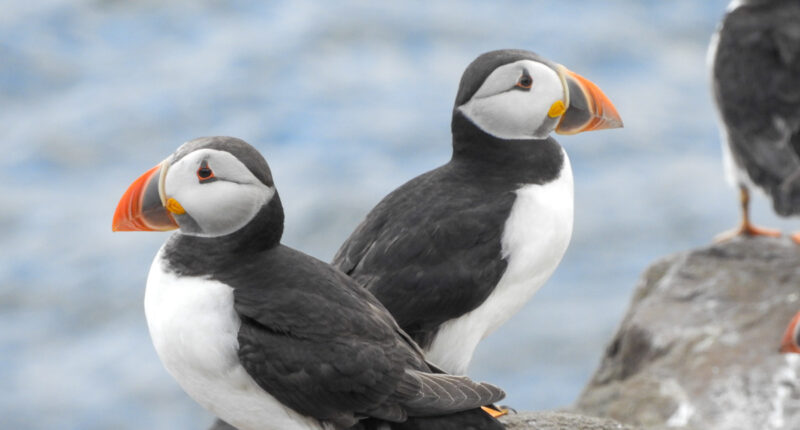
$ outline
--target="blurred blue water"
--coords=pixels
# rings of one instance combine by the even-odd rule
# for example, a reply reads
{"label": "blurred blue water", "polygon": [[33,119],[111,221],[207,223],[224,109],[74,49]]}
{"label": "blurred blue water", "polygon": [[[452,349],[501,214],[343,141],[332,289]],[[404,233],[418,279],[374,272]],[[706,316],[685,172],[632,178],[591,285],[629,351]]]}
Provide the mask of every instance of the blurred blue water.
{"label": "blurred blue water", "polygon": [[[0,236],[0,410],[4,428],[47,429],[198,429],[211,418],[183,394],[162,368],[149,341],[141,305],[146,273],[164,234],[111,234],[110,219],[119,196],[131,181],[191,137],[234,134],[257,146],[269,160],[287,212],[285,243],[327,260],[371,207],[396,185],[449,159],[449,113],[463,67],[483,51],[508,47],[529,48],[595,81],[611,97],[625,121],[626,129],[559,138],[571,156],[576,182],[576,224],[572,245],[556,275],[523,311],[481,345],[471,368],[472,376],[500,384],[510,394],[506,402],[520,410],[553,408],[570,404],[592,372],[627,303],[638,274],[657,257],[706,243],[715,233],[733,225],[737,217],[734,193],[723,183],[716,121],[710,100],[705,59],[707,43],[728,1],[534,1],[338,2],[336,7],[308,1],[277,2],[44,0],[4,2],[0,21]],[[756,201],[755,219],[789,230],[799,224],[775,219],[763,198]]]}

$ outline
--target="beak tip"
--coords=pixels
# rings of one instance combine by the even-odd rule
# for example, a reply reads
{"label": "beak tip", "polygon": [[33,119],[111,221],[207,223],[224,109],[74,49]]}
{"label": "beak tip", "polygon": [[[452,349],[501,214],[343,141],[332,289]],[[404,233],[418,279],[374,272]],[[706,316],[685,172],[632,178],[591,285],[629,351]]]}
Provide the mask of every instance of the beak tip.
{"label": "beak tip", "polygon": [[112,231],[112,232],[133,231],[135,230],[131,227],[133,227],[130,222],[127,222],[123,220],[114,220],[111,227]]}
{"label": "beak tip", "polygon": [[161,178],[162,164],[159,164],[146,172],[133,182],[125,192],[119,202],[112,219],[111,232],[130,231],[166,231],[173,230],[179,227],[172,215],[163,207],[160,192],[153,191]]}
{"label": "beak tip", "polygon": [[112,232],[131,231],[132,223],[130,217],[125,215],[129,211],[129,207],[125,204],[131,200],[129,196],[128,197],[126,191],[126,195],[122,198],[115,211],[112,221],[112,227],[111,225]]}
{"label": "beak tip", "polygon": [[571,102],[556,131],[560,134],[576,134],[588,131],[623,128],[623,122],[617,110],[613,104],[597,85],[580,75],[566,69],[567,90],[575,93],[571,98]]}

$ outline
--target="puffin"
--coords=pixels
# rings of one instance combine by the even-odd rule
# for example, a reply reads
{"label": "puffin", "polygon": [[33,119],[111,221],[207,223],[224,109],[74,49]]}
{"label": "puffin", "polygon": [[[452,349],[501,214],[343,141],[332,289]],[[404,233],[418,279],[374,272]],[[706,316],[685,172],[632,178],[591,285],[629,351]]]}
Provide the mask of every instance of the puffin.
{"label": "puffin", "polygon": [[613,104],[594,83],[564,67],[527,50],[507,49],[484,53],[468,65],[461,78],[452,113],[452,157],[448,163],[412,179],[387,195],[370,211],[337,252],[331,263],[365,287],[390,311],[402,329],[422,347],[429,361],[451,374],[465,374],[478,343],[517,312],[555,271],[567,248],[573,228],[573,179],[569,157],[550,133],[569,134],[622,127],[622,121]]}
{"label": "puffin", "polygon": [[280,243],[285,217],[269,166],[257,149],[234,137],[204,137],[184,143],[177,151],[134,181],[120,199],[111,224],[114,231],[165,231],[177,229],[157,252],[147,278],[144,306],[150,336],[161,362],[186,393],[205,408],[239,430],[281,430],[306,429],[385,428],[419,417],[456,422],[475,416],[482,424],[475,429],[502,429],[502,425],[479,408],[505,396],[499,387],[444,373],[426,361],[420,348],[402,331],[385,307],[359,284],[330,265]]}
{"label": "puffin", "polygon": [[789,353],[800,354],[800,312],[797,312],[788,325],[784,333],[781,344],[780,351],[782,353]]}
{"label": "puffin", "polygon": [[[800,215],[800,3],[796,0],[735,0],[730,3],[727,12],[712,39],[709,51],[713,97],[716,104],[721,133],[726,178],[731,185],[738,189],[741,220],[738,227],[717,236],[717,241],[723,241],[739,235],[781,236],[779,231],[755,226],[751,222],[749,214],[750,195],[754,189],[762,190],[771,200],[774,210],[780,216]],[[791,236],[800,245],[800,232]]]}

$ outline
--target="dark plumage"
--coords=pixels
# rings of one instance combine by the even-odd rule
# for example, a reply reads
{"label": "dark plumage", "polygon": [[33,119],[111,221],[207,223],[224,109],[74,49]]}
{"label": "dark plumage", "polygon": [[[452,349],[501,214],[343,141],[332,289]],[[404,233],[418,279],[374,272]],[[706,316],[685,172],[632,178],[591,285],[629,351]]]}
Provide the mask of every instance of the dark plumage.
{"label": "dark plumage", "polygon": [[[185,279],[195,290],[219,283],[232,289],[232,311],[240,324],[236,335],[238,362],[257,385],[281,403],[302,415],[345,428],[366,417],[389,422],[403,422],[409,417],[442,415],[465,411],[500,400],[505,394],[500,389],[488,384],[476,383],[465,377],[444,374],[426,362],[419,347],[401,330],[383,305],[353,280],[326,263],[280,244],[284,218],[279,196],[275,191],[248,223],[232,234],[208,237],[181,233],[172,234],[157,258],[153,271],[174,277],[173,286]],[[209,148],[248,158],[241,161],[264,185],[273,186],[268,166],[258,153],[241,140],[229,138],[215,138],[195,141],[185,146],[171,159],[173,164],[189,153]],[[221,359],[205,357],[204,352],[191,349],[188,357],[169,355],[167,359],[217,366]],[[177,294],[201,294],[185,289],[174,289],[162,297],[180,299]],[[156,216],[157,207],[141,208],[145,218]],[[191,324],[181,321],[178,328],[192,336]],[[156,316],[161,321],[172,318],[167,308]],[[224,394],[230,387],[221,385],[208,387]],[[206,186],[201,184],[193,196],[205,196]],[[208,333],[207,338],[224,339],[225,333]],[[163,288],[148,281],[148,290]],[[208,296],[189,296],[190,303]],[[197,168],[190,166],[187,174],[194,175]],[[151,199],[148,204],[161,204],[159,199]],[[178,215],[179,222],[192,214]],[[147,188],[148,182],[134,186]],[[241,186],[228,182],[227,187]],[[194,315],[202,320],[207,315]]]}
{"label": "dark plumage", "polygon": [[[349,430],[502,430],[506,427],[479,408],[453,414],[425,418],[411,417],[403,423],[389,423],[385,421],[374,419],[366,419],[353,426]],[[234,427],[218,419],[209,430],[236,430]]]}
{"label": "dark plumage", "polygon": [[[566,134],[621,127],[621,119],[608,98],[590,81],[533,53],[521,50],[498,50],[481,55],[466,68],[460,83],[452,116],[453,156],[449,163],[409,181],[382,200],[341,247],[332,263],[369,291],[390,311],[403,330],[426,349],[432,362],[450,373],[464,374],[476,344],[509,317],[547,280],[562,258],[571,236],[573,211],[572,173],[566,153],[549,134],[553,131]],[[313,405],[320,400],[340,409],[355,409],[378,418],[359,422],[360,428],[371,429],[383,421],[399,420],[405,407],[407,414],[431,415],[413,401],[403,400],[404,389],[388,395],[381,383],[368,386],[377,393],[366,401],[385,395],[389,401],[371,406],[360,397],[331,399],[325,396],[354,384],[362,392],[363,379],[374,381],[372,374],[385,375],[385,361],[408,361],[408,350],[355,337],[353,347],[364,355],[366,371],[349,380],[336,379],[322,384],[326,391],[306,393],[301,400],[290,396],[284,401],[303,412],[329,415],[333,412]],[[280,246],[253,267],[240,260],[244,272],[263,283],[285,285],[294,292],[252,307],[247,305],[248,284],[236,289],[236,308],[246,319],[268,327],[268,331],[252,330],[244,323],[239,342],[247,352],[252,340],[264,344],[287,327],[273,327],[269,314],[296,307],[308,315],[306,300],[316,297],[319,286],[294,285],[295,279],[315,278],[297,271],[312,263],[294,264],[296,257]],[[430,418],[415,418],[391,426],[397,429],[491,429],[503,426],[479,410]],[[366,317],[352,317],[357,325],[331,319],[322,307],[320,318],[324,332],[306,334],[324,346],[336,333],[374,324],[374,310],[352,307],[344,300],[342,312],[367,312]],[[277,368],[259,365],[256,379],[265,386],[297,383],[297,379],[282,376],[305,368],[304,352],[284,361],[278,352]],[[303,351],[307,345],[289,338],[279,351]],[[263,356],[242,356],[243,362],[263,363],[269,349],[258,347]],[[274,268],[289,265],[294,269],[280,272],[290,278],[272,281]],[[351,296],[354,283],[329,274],[324,279],[337,279]],[[413,362],[412,368],[422,372],[437,371],[430,364]],[[239,285],[236,276],[216,275],[230,285]],[[338,363],[337,347],[322,348]],[[317,369],[303,372],[301,382],[307,375],[328,374]],[[446,323],[453,321],[446,336],[441,334]],[[355,368],[344,367],[338,370],[349,375]],[[304,302],[279,304],[287,298]],[[302,293],[308,287],[314,293],[308,298]],[[186,245],[187,253],[202,247]],[[215,271],[221,274],[227,269],[224,264]],[[372,344],[380,345],[380,351],[370,349]],[[328,325],[341,327],[330,332]]]}
{"label": "dark plumage", "polygon": [[[422,418],[410,418],[406,421],[402,423],[393,423],[389,424],[388,430],[501,430],[505,428],[502,424],[481,409],[473,409],[468,411],[434,417]],[[387,430],[386,423],[379,420],[370,419],[362,421],[350,430]]]}
{"label": "dark plumage", "polygon": [[523,184],[542,184],[557,177],[564,162],[561,148],[552,137],[535,143],[522,141],[510,143],[487,134],[470,122],[461,112],[455,111],[452,125],[454,153],[452,159],[445,165],[412,179],[385,197],[367,216],[340,248],[333,260],[334,265],[371,291],[389,310],[401,326],[423,347],[428,347],[439,326],[444,322],[474,309],[481,304],[492,291],[506,268],[507,261],[501,258],[501,233],[516,198],[515,191]]}
{"label": "dark plumage", "polygon": [[[234,288],[234,307],[241,320],[238,337],[240,362],[259,385],[282,402],[302,414],[321,419],[344,423],[354,414],[372,416],[392,421],[404,421],[407,415],[435,415],[439,411],[467,409],[491,402],[502,396],[502,392],[488,385],[478,385],[462,377],[429,374],[432,370],[425,362],[419,350],[402,334],[390,315],[377,300],[347,277],[327,264],[283,245],[263,243],[264,249],[256,253],[235,253],[212,240],[176,234],[163,250],[172,270],[183,276],[202,276],[219,281]],[[193,264],[185,265],[184,250],[189,250]],[[194,250],[202,250],[203,258]]]}
{"label": "dark plumage", "polygon": [[430,360],[451,373],[465,373],[477,343],[509,318],[539,289],[556,268],[566,249],[572,232],[573,206],[572,174],[567,155],[550,132],[569,134],[623,126],[618,114],[604,94],[592,82],[532,52],[514,49],[493,51],[480,55],[464,71],[456,94],[451,123],[453,153],[450,162],[410,180],[386,196],[370,212],[339,249],[332,263],[377,296],[405,330],[424,348]]}
{"label": "dark plumage", "polygon": [[796,0],[745,0],[725,16],[718,31],[717,44],[713,46],[712,69],[713,92],[734,166],[733,179],[743,190],[743,204],[745,213],[750,182],[763,190],[771,197],[774,209],[779,214],[784,216],[800,214],[800,3]]}
{"label": "dark plumage", "polygon": [[236,430],[235,427],[234,427],[227,423],[219,419],[217,419],[208,430]]}

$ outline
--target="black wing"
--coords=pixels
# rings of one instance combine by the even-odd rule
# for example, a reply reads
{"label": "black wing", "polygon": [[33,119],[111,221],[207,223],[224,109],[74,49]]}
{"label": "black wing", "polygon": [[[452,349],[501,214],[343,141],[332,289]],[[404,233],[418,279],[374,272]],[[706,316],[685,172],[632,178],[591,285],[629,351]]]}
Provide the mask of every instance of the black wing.
{"label": "black wing", "polygon": [[[411,417],[403,423],[393,423],[388,426],[391,430],[501,430],[506,429],[504,425],[479,408],[475,408],[461,412],[433,417]],[[387,429],[387,421],[375,419],[367,419],[350,428],[350,430],[383,430]],[[218,419],[209,430],[236,430],[234,427]]]}
{"label": "black wing", "polygon": [[[488,384],[478,384],[464,377],[432,374],[420,353],[401,336],[390,315],[377,300],[346,276],[325,263],[285,247],[279,247],[261,269],[251,275],[267,287],[250,288],[244,287],[234,289],[234,306],[242,321],[238,336],[240,362],[259,385],[283,403],[302,414],[344,425],[352,425],[358,416],[370,416],[390,421],[404,421],[408,415],[435,415],[468,409],[495,401],[503,396],[502,391]],[[292,267],[292,271],[271,269],[276,267]]]}
{"label": "black wing", "polygon": [[449,164],[408,182],[384,198],[367,216],[337,252],[332,263],[372,292],[397,320],[398,324],[422,346],[427,347],[440,324],[478,307],[489,295],[507,266],[501,255],[501,237],[504,223],[516,197],[512,190],[491,188],[490,184],[482,183],[480,187],[464,187],[469,181],[454,181],[459,172]]}
{"label": "black wing", "polygon": [[718,47],[713,67],[714,89],[718,106],[727,129],[728,141],[735,159],[745,169],[752,180],[771,195],[777,212],[784,215],[800,212],[800,2],[784,1],[761,6],[741,6],[727,15],[720,30]]}

